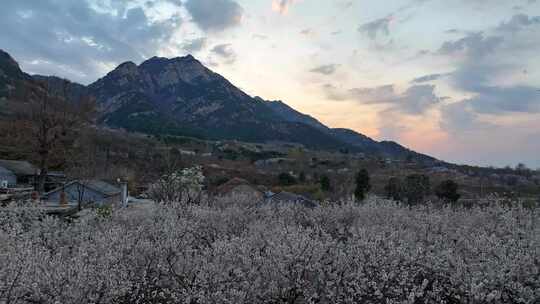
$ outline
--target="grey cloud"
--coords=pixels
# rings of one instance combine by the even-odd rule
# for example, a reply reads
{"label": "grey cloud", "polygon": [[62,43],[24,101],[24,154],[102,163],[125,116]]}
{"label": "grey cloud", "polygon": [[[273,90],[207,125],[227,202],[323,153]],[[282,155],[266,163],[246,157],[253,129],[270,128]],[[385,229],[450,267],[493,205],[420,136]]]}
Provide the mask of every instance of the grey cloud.
{"label": "grey cloud", "polygon": [[[169,42],[175,29],[182,23],[177,13],[168,19],[158,22],[150,21],[142,7],[136,6],[138,2],[124,1],[117,1],[113,3],[116,14],[105,9],[97,11],[86,1],[50,0],[30,1],[7,0],[2,2],[2,9],[0,13],[0,27],[2,31],[0,38],[0,44],[17,59],[22,62],[24,68],[31,68],[30,72],[41,72],[65,77],[70,76],[72,80],[87,83],[95,80],[103,71],[103,64],[114,65],[127,60],[139,61],[155,55],[159,46]],[[65,71],[72,71],[68,76]]]}
{"label": "grey cloud", "polygon": [[473,109],[479,113],[500,114],[510,112],[533,113],[540,113],[540,94],[537,88],[526,86],[500,87],[492,86],[482,86],[476,89],[476,96],[466,100],[470,104]]}
{"label": "grey cloud", "polygon": [[310,72],[315,73],[317,73],[325,75],[330,75],[334,73],[337,69],[340,66],[337,64],[331,64],[327,65],[323,65],[310,70]]}
{"label": "grey cloud", "polygon": [[395,90],[394,85],[385,85],[371,88],[354,88],[349,90],[349,95],[356,100],[362,103],[368,104],[387,103],[393,103],[399,98],[396,94]]}
{"label": "grey cloud", "polygon": [[[511,113],[540,113],[540,95],[535,87],[528,85],[514,85],[496,86],[493,81],[500,77],[523,69],[521,65],[504,63],[503,59],[510,51],[513,57],[530,48],[524,48],[521,40],[530,41],[535,41],[535,32],[523,31],[526,27],[535,23],[537,19],[522,15],[515,15],[507,22],[503,22],[495,29],[496,35],[486,35],[482,33],[470,34],[458,40],[445,42],[438,53],[447,56],[451,56],[458,52],[463,56],[454,72],[450,74],[450,84],[462,91],[468,92],[472,96],[464,100],[472,112],[479,113],[486,113],[500,115]],[[519,35],[515,34],[520,31],[524,32]]]}
{"label": "grey cloud", "polygon": [[185,3],[185,7],[192,17],[194,22],[204,31],[222,31],[226,29],[240,24],[244,11],[242,7],[236,2],[232,0],[189,0]]}
{"label": "grey cloud", "polygon": [[353,1],[338,1],[337,3],[336,1],[336,5],[339,9],[343,10],[346,10],[350,8],[354,5]]}
{"label": "grey cloud", "polygon": [[412,83],[423,83],[437,80],[444,76],[443,74],[429,74],[431,75],[427,75],[416,78],[412,80]]}
{"label": "grey cloud", "polygon": [[534,25],[540,25],[540,16],[530,17],[528,15],[522,14],[517,14],[512,17],[508,22],[504,22],[499,25],[497,29],[501,31],[505,31],[514,32],[518,31],[526,27]]}
{"label": "grey cloud", "polygon": [[205,36],[200,38],[193,39],[187,41],[181,45],[182,49],[189,53],[194,53],[199,51],[203,49],[206,45],[207,40]]}
{"label": "grey cloud", "polygon": [[456,29],[450,29],[445,31],[443,31],[447,34],[457,34],[461,32],[460,30]]}
{"label": "grey cloud", "polygon": [[494,52],[496,48],[502,44],[505,39],[501,36],[486,36],[481,32],[477,33],[472,33],[460,39],[453,41],[445,41],[439,50],[439,54],[446,55],[452,55],[458,53],[463,53],[469,56],[474,57],[482,57],[490,54]]}
{"label": "grey cloud", "polygon": [[404,113],[417,115],[423,113],[434,105],[440,102],[440,98],[435,94],[435,85],[414,85],[409,88],[402,94],[398,100],[399,104],[396,105],[396,109]]}
{"label": "grey cloud", "polygon": [[390,33],[389,27],[390,23],[393,19],[392,15],[382,18],[363,24],[359,26],[358,31],[367,35],[370,39],[375,40],[379,34],[384,34],[382,35],[388,36]]}
{"label": "grey cloud", "polygon": [[464,132],[474,132],[480,130],[494,127],[494,125],[479,120],[479,115],[475,111],[471,109],[468,102],[458,102],[446,104],[440,107],[441,116],[441,120],[439,123],[442,130],[456,134],[461,134]]}
{"label": "grey cloud", "polygon": [[340,88],[338,88],[335,86],[331,84],[328,83],[321,86],[321,87],[327,99],[335,101],[343,101],[349,99],[350,96]]}
{"label": "grey cloud", "polygon": [[212,48],[211,52],[215,54],[219,57],[224,60],[224,63],[229,64],[233,64],[236,60],[236,54],[232,48],[232,44],[219,44],[221,45],[217,45]]}
{"label": "grey cloud", "polygon": [[386,111],[414,115],[418,115],[422,114],[433,106],[439,103],[441,100],[435,93],[435,85],[415,85],[411,86],[401,93],[397,93],[394,85],[386,85],[370,88],[355,88],[345,91],[341,90],[330,84],[327,84],[322,87],[326,94],[327,98],[338,101],[345,100],[354,100],[363,104],[386,104],[391,107]]}
{"label": "grey cloud", "polygon": [[[524,65],[528,65],[538,46],[538,26],[533,27],[536,19],[521,15],[516,15],[506,22],[502,22],[490,31],[491,35],[467,35],[460,40],[446,43],[446,52],[439,51],[439,55],[447,56],[449,60],[455,59],[455,52],[459,52],[460,56],[456,63],[455,71],[449,75],[449,84],[459,91],[471,96],[456,103],[443,104],[440,108],[440,128],[447,132],[456,144],[462,143],[463,147],[470,147],[482,162],[505,159],[509,161],[517,159],[531,163],[538,162],[538,141],[531,141],[534,135],[526,134],[539,129],[539,124],[534,121],[521,123],[515,119],[512,125],[501,125],[487,120],[485,114],[510,117],[516,113],[538,116],[540,112],[540,91],[530,85],[520,83],[497,85],[498,79],[512,79],[511,75],[522,73]],[[509,56],[520,58],[521,62],[508,61]],[[504,140],[510,144],[501,146],[499,140]],[[455,155],[465,152],[458,150],[451,153]],[[470,161],[471,157],[467,155],[461,157]]]}

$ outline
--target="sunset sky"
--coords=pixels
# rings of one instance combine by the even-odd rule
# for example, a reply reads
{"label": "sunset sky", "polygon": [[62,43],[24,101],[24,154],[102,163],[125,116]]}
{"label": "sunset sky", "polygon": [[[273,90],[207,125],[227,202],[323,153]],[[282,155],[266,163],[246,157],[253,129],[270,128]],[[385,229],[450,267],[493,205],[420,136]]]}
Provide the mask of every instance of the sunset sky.
{"label": "sunset sky", "polygon": [[534,169],[540,166],[540,0],[388,0],[384,1],[306,0],[169,0],[148,1],[128,0],[42,0],[38,1],[2,0],[0,47],[10,53],[26,72],[60,76],[85,84],[91,83],[124,61],[141,62],[155,55],[169,57],[183,56],[189,53],[251,95],[270,100],[281,100],[300,111],[313,116],[330,126],[351,128],[379,140],[395,140],[412,149],[452,162],[482,165],[506,166],[523,162]]}

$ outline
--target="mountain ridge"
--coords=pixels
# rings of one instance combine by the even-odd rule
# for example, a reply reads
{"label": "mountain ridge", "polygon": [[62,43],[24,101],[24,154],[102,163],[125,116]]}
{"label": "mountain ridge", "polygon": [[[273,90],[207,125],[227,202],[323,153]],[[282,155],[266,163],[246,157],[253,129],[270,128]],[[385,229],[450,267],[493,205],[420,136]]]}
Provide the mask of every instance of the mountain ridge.
{"label": "mountain ridge", "polygon": [[[432,157],[412,151],[394,142],[378,142],[358,132],[348,129],[330,128],[311,116],[297,111],[282,101],[267,101],[260,97],[251,97],[230,82],[224,77],[212,71],[191,55],[181,57],[169,58],[154,56],[138,65],[130,61],[123,62],[104,76],[87,86],[70,82],[71,91],[95,97],[101,114],[99,122],[111,127],[152,134],[167,135],[184,135],[216,140],[229,139],[252,142],[284,141],[302,144],[308,148],[339,151],[360,152],[368,154],[401,159],[412,158],[421,161],[436,161]],[[18,77],[40,81],[47,81],[55,86],[67,80],[52,76],[28,75],[21,71]],[[3,52],[0,57],[0,76],[6,74],[2,67],[18,65],[8,53]]]}

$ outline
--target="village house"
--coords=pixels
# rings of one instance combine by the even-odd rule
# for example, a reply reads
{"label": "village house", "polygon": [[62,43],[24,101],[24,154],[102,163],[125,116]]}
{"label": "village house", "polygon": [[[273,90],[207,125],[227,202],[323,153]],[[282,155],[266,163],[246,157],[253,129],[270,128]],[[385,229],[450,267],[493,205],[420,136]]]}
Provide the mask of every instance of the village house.
{"label": "village house", "polygon": [[17,178],[14,174],[14,173],[7,169],[3,167],[0,167],[0,189],[7,189],[8,187],[12,187],[16,185],[17,183]]}
{"label": "village house", "polygon": [[97,205],[120,204],[122,201],[122,189],[106,182],[99,180],[77,180],[44,194],[41,199],[48,205],[57,206],[65,204],[72,205],[80,204],[84,206],[91,205]]}
{"label": "village house", "polygon": [[247,180],[239,178],[234,178],[221,185],[217,188],[215,192],[217,196],[223,197],[227,197],[231,198],[239,196],[251,198],[255,201],[262,201],[264,197],[264,193],[254,186],[250,184]]}
{"label": "village house", "polygon": [[19,185],[32,185],[34,178],[40,171],[27,161],[0,160],[0,188],[15,187]]}

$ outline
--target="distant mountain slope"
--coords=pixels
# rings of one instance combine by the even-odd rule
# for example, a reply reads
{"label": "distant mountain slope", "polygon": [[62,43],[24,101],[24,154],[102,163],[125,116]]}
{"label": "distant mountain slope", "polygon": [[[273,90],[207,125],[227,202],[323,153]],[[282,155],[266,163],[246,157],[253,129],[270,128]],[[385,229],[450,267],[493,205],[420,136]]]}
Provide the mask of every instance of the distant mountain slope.
{"label": "distant mountain slope", "polygon": [[[354,147],[355,151],[359,151],[371,155],[378,155],[398,159],[409,159],[423,161],[435,161],[436,159],[431,157],[408,149],[394,142],[386,141],[378,142],[364,135],[350,129],[338,128],[329,128],[311,116],[299,112],[284,103],[280,101],[266,101],[266,105],[270,108],[284,120],[292,122],[297,122],[309,125],[320,130],[344,143]],[[256,98],[262,101],[261,97],[254,97]]]}
{"label": "distant mountain slope", "polygon": [[[31,85],[44,81],[55,94],[66,94],[71,100],[80,100],[80,97],[90,95],[96,98],[100,112],[100,123],[113,127],[152,134],[185,135],[217,140],[226,139],[254,142],[268,142],[275,141],[299,143],[313,149],[346,150],[353,152],[361,152],[371,155],[403,159],[410,158],[423,161],[434,161],[432,157],[414,152],[394,142],[378,142],[364,135],[349,129],[330,129],[313,117],[297,111],[281,101],[266,101],[259,97],[251,97],[236,87],[223,77],[207,68],[192,56],[169,58],[154,57],[138,65],[132,62],[125,62],[102,78],[89,85],[85,86],[52,76],[30,76],[21,71],[16,61],[7,53],[0,51],[0,100],[22,93]],[[0,113],[2,113],[2,103],[0,103]]]}
{"label": "distant mountain slope", "polygon": [[[265,105],[269,107],[273,111],[283,119],[286,121],[302,123],[316,128],[318,129],[327,131],[328,127],[323,124],[316,119],[309,115],[304,114],[297,111],[292,108],[281,101],[265,101]],[[262,98],[258,96],[254,98],[260,101],[264,101]]]}

